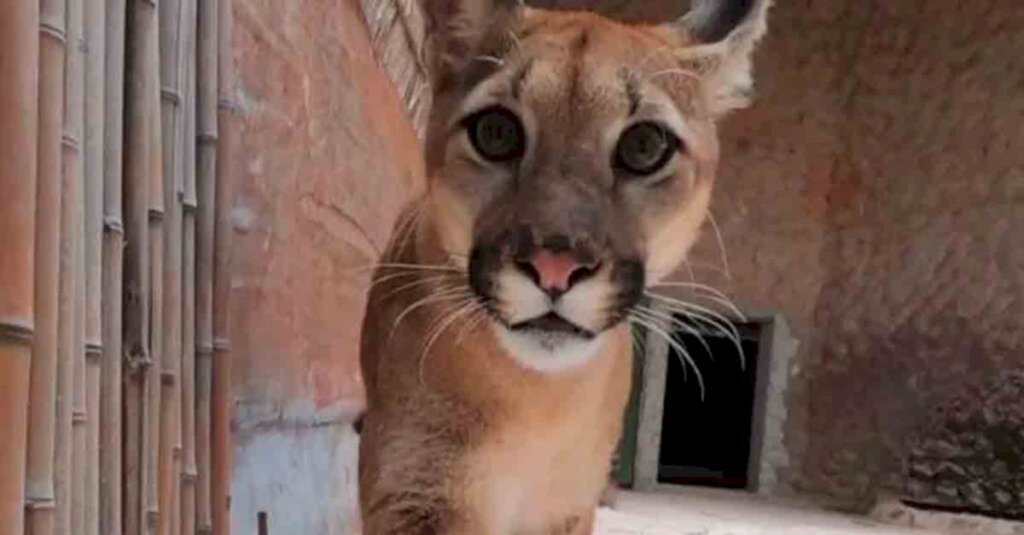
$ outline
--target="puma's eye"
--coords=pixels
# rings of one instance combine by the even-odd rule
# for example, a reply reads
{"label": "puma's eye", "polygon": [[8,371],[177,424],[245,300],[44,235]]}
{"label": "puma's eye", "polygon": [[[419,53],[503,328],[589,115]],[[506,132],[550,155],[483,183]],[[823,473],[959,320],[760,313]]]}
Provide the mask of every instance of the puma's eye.
{"label": "puma's eye", "polygon": [[525,136],[524,128],[516,115],[508,109],[501,107],[492,107],[479,112],[469,117],[463,122],[471,142],[476,151],[485,159],[495,162],[505,162],[519,158],[524,154]]}
{"label": "puma's eye", "polygon": [[658,171],[667,164],[681,144],[680,140],[665,127],[657,123],[651,122],[642,122],[629,127],[621,136],[617,145],[614,161],[615,167],[635,175],[649,175]]}

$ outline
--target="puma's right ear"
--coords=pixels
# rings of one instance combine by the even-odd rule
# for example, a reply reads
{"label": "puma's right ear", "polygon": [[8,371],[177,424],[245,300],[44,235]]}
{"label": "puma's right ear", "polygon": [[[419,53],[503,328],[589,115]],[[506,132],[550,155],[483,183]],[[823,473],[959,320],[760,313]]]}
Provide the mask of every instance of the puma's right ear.
{"label": "puma's right ear", "polygon": [[773,0],[693,0],[691,11],[676,22],[670,23],[674,30],[682,33],[685,41],[691,45],[684,52],[686,59],[696,62],[709,96],[711,111],[716,115],[748,105],[753,86],[751,56],[756,45],[767,29],[767,13]]}
{"label": "puma's right ear", "polygon": [[423,0],[430,27],[431,41],[427,47],[434,78],[441,85],[454,74],[462,70],[471,62],[483,57],[500,58],[513,41],[510,32],[523,4],[523,0]]}

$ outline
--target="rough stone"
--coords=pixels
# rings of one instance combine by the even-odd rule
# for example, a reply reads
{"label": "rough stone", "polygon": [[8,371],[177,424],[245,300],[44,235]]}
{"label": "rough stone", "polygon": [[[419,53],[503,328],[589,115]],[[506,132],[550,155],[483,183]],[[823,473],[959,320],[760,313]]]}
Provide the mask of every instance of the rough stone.
{"label": "rough stone", "polygon": [[[1017,440],[1020,429],[1024,428],[1024,398],[1020,395],[1024,377],[1023,372],[950,401],[947,407],[938,407],[933,424],[920,435],[910,457],[905,493],[914,503],[973,511],[998,516],[1024,518],[1024,479],[1024,442]],[[948,489],[958,489],[957,495],[951,495]],[[931,473],[920,469],[922,465],[931,469]]]}

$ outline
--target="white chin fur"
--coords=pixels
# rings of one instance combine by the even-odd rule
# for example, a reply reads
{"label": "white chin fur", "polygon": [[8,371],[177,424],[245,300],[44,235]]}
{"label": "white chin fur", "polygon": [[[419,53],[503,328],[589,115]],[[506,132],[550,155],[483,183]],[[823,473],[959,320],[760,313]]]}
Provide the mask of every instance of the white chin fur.
{"label": "white chin fur", "polygon": [[571,369],[596,357],[604,345],[605,339],[604,333],[589,339],[563,333],[551,333],[535,330],[515,332],[500,324],[492,322],[501,344],[516,362],[526,368],[545,373],[555,373]]}

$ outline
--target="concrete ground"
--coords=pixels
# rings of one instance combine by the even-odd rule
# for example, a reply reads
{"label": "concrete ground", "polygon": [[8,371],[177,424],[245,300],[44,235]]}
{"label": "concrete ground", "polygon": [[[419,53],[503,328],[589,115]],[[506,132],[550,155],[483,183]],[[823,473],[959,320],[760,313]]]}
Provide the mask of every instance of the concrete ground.
{"label": "concrete ground", "polygon": [[595,535],[868,535],[937,535],[944,532],[913,529],[883,524],[865,517],[850,516],[797,506],[771,503],[752,495],[696,489],[688,489],[670,494],[647,494],[628,492],[620,493],[613,508],[602,508],[598,513]]}

